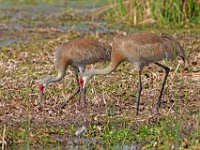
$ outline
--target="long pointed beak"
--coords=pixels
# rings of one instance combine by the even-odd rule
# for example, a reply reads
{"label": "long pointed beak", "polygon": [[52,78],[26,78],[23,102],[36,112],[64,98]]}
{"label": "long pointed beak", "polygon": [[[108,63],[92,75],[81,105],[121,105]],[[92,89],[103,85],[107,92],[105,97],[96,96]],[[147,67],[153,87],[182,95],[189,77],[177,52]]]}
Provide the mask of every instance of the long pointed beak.
{"label": "long pointed beak", "polygon": [[40,91],[38,99],[36,100],[34,104],[37,105],[41,104],[42,100],[43,102],[44,96],[44,92],[42,91]]}

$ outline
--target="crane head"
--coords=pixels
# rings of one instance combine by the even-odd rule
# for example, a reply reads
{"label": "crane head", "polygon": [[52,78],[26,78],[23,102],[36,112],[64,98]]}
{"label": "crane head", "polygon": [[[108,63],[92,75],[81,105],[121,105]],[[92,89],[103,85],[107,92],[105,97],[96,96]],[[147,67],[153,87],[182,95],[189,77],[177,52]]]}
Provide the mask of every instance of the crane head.
{"label": "crane head", "polygon": [[82,77],[80,77],[79,82],[79,83],[81,87],[82,89],[84,85],[84,81]]}
{"label": "crane head", "polygon": [[39,96],[39,100],[36,100],[34,104],[37,105],[41,103],[44,97],[44,92],[46,85],[44,84],[40,84],[39,87],[39,92],[40,90]]}
{"label": "crane head", "polygon": [[39,83],[39,88],[40,92],[42,92],[43,93],[46,88],[51,80],[52,80],[52,76],[48,76],[46,77],[45,77],[37,81],[38,85]]}
{"label": "crane head", "polygon": [[40,102],[41,104],[41,102],[44,98],[44,92],[47,86],[48,86],[49,80],[53,77],[50,76],[48,76],[46,77],[36,81],[39,85],[39,92],[40,90],[39,95],[39,100],[35,102],[35,105],[38,105]]}
{"label": "crane head", "polygon": [[39,87],[40,92],[44,93],[42,92],[44,92],[45,86],[44,84],[40,84]]}
{"label": "crane head", "polygon": [[92,76],[89,76],[85,75],[87,76],[84,75],[80,77],[79,82],[80,86],[82,89],[86,88],[87,83],[91,77]]}

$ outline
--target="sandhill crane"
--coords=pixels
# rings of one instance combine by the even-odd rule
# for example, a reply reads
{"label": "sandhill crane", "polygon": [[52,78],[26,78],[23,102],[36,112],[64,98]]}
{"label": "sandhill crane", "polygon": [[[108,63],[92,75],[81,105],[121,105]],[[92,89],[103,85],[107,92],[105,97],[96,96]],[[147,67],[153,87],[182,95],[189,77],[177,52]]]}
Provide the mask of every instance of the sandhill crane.
{"label": "sandhill crane", "polygon": [[61,45],[56,52],[55,61],[55,66],[58,72],[57,76],[48,76],[44,78],[43,78],[38,82],[40,83],[39,88],[40,92],[39,99],[41,101],[44,95],[44,91],[47,86],[52,82],[58,82],[65,76],[67,67],[70,65],[74,71],[76,79],[77,85],[78,86],[74,93],[70,96],[66,102],[62,107],[63,108],[64,108],[68,101],[74,97],[74,96],[80,92],[80,86],[78,77],[78,73],[79,71],[81,75],[85,70],[86,65],[104,61],[109,61],[111,56],[111,49],[112,49],[110,45],[95,41],[95,40],[86,39],[82,38],[78,38],[80,39],[75,39]]}
{"label": "sandhill crane", "polygon": [[126,61],[130,62],[130,63],[134,64],[135,67],[139,74],[139,78],[137,101],[136,111],[136,115],[138,115],[139,111],[139,107],[141,91],[142,91],[141,72],[143,68],[143,67],[147,66],[151,63],[153,63],[157,65],[165,70],[165,75],[163,83],[161,88],[159,97],[157,102],[156,105],[157,111],[161,104],[161,99],[167,77],[170,71],[170,68],[166,66],[159,63],[158,61],[162,60],[163,59],[173,59],[177,56],[180,56],[183,60],[185,63],[185,54],[183,49],[180,44],[171,37],[165,34],[159,35],[152,33],[135,33],[129,35],[117,37],[113,43],[113,46],[111,54],[111,62],[107,68],[103,69],[92,69],[83,73],[80,79],[81,79],[82,83],[82,87],[80,88],[85,88],[88,81],[93,75],[103,75],[108,74],[115,70],[115,69],[121,62]]}

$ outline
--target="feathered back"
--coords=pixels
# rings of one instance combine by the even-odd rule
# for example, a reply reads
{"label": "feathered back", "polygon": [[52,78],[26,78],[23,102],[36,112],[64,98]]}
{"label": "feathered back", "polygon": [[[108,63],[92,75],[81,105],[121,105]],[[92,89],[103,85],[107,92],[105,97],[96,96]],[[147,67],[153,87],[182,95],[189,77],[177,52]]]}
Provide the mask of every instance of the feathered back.
{"label": "feathered back", "polygon": [[180,56],[185,62],[185,55],[184,51],[182,47],[175,39],[168,35],[164,34],[159,35],[157,34],[143,32],[145,33],[135,33],[124,36],[121,36],[117,37],[113,44],[113,49],[115,49],[118,51],[120,51],[125,58],[125,60],[127,60],[131,62],[141,62],[146,63],[144,62],[150,63],[158,61],[164,59],[173,59],[177,57],[175,56]]}
{"label": "feathered back", "polygon": [[110,45],[106,44],[93,40],[81,38],[77,38],[79,39],[75,39],[61,45],[57,50],[55,58],[55,64],[56,68],[60,63],[60,60],[62,60],[62,58],[68,61],[70,61],[71,64],[81,64],[83,65],[90,64],[103,61],[109,61],[111,56],[111,51],[112,47]]}

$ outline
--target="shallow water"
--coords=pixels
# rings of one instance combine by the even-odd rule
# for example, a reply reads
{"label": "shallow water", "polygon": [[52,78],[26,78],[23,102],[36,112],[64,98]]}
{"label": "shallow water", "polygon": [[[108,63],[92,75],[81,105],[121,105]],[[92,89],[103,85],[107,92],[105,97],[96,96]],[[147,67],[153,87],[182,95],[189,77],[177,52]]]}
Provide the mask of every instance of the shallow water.
{"label": "shallow water", "polygon": [[[11,31],[20,32],[25,29],[40,28],[55,28],[66,31],[66,30],[71,29],[79,31],[92,31],[96,32],[98,30],[99,32],[103,31],[110,31],[110,30],[106,22],[101,20],[97,20],[91,19],[94,11],[93,10],[106,5],[107,1],[103,0],[104,1],[97,1],[93,2],[87,1],[68,1],[66,2],[62,1],[47,3],[40,2],[34,3],[19,3],[8,1],[0,0],[1,4],[0,6],[0,46],[8,46],[13,43],[23,42],[23,40],[17,37],[14,37],[8,33]],[[3,32],[5,34],[1,34]]]}

